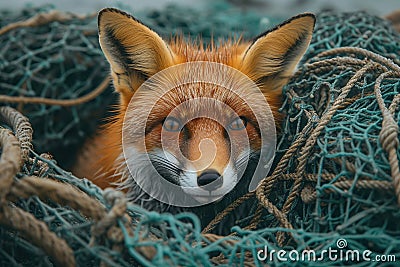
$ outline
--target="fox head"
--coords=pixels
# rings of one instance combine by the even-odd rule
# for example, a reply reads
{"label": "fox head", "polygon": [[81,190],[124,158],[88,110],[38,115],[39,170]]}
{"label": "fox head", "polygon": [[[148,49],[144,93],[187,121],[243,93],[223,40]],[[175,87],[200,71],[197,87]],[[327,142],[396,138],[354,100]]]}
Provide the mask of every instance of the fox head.
{"label": "fox head", "polygon": [[[258,160],[262,144],[261,135],[262,129],[266,127],[275,135],[275,125],[263,125],[256,118],[255,113],[265,113],[262,107],[262,101],[267,101],[275,119],[279,121],[279,110],[282,87],[287,83],[310,43],[315,21],[314,14],[301,14],[260,35],[250,42],[238,41],[227,41],[205,47],[179,38],[167,43],[155,32],[133,17],[116,9],[108,8],[101,11],[98,16],[99,36],[101,47],[111,67],[111,75],[115,89],[120,95],[119,115],[108,126],[105,131],[109,138],[104,139],[103,157],[99,164],[108,175],[121,178],[121,186],[127,188],[135,199],[142,197],[132,177],[144,175],[148,184],[154,183],[149,165],[141,159],[149,156],[151,164],[162,177],[171,183],[183,187],[185,191],[198,200],[205,198],[213,201],[219,199],[237,183],[243,170],[245,159]],[[150,87],[141,88],[144,84],[155,77],[159,73],[171,69],[168,79],[177,86],[165,88],[150,81]],[[253,89],[244,84],[233,81],[227,73],[237,71],[258,86],[261,95],[253,94]],[[196,81],[179,83],[182,79],[190,79],[195,76],[208,77],[213,80],[225,81],[233,89],[229,90],[220,84],[201,83]],[[126,154],[122,153],[122,130],[123,126],[131,133]],[[185,67],[174,69],[172,67],[195,62],[200,63],[187,73]],[[144,146],[137,144],[141,134],[144,136]],[[165,188],[158,186],[160,194],[166,193]],[[247,95],[248,104],[240,95]],[[142,124],[144,131],[138,130]],[[131,166],[129,173],[127,165]]]}

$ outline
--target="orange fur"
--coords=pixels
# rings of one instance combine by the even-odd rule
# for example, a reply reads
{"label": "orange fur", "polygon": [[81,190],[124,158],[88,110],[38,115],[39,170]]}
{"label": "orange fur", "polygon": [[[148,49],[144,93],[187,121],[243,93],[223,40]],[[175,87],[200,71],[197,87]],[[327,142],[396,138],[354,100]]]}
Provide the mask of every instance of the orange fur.
{"label": "orange fur", "polygon": [[[100,43],[105,55],[111,66],[111,74],[116,91],[120,93],[120,101],[118,113],[86,147],[91,155],[98,155],[98,158],[80,158],[74,171],[77,175],[87,177],[103,188],[109,186],[121,178],[116,171],[115,163],[122,152],[122,127],[124,116],[130,100],[136,90],[147,78],[168,67],[185,62],[200,61],[208,61],[221,63],[232,67],[240,71],[256,82],[271,107],[275,120],[279,120],[278,108],[281,104],[281,90],[288,80],[309,44],[315,20],[314,16],[310,14],[300,15],[261,35],[252,42],[246,42],[240,39],[223,41],[217,44],[213,42],[208,46],[204,47],[201,42],[186,41],[181,37],[177,37],[167,44],[153,31],[129,15],[115,9],[105,9],[99,13],[99,27]],[[191,124],[200,133],[193,145],[197,148],[199,139],[206,136],[216,139],[221,134],[218,127],[211,128],[204,130],[209,123],[200,120]],[[217,139],[216,143],[222,158],[228,157],[227,152],[222,148],[225,144]],[[198,88],[194,94],[201,96],[212,94],[209,90]],[[147,141],[152,146],[157,146],[159,141],[155,130],[154,136]],[[194,159],[199,156],[197,150],[193,149],[188,157]],[[214,164],[221,170],[226,162],[220,160]],[[166,116],[168,109],[159,111],[159,116]],[[251,138],[258,139],[249,128],[248,133]],[[217,91],[210,96],[218,98]]]}

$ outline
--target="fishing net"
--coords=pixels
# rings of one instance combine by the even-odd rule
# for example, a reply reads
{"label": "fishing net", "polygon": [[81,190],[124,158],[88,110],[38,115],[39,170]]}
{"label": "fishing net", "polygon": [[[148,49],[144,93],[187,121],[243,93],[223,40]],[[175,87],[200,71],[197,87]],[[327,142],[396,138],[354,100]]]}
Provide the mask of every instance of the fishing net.
{"label": "fishing net", "polygon": [[[392,255],[400,261],[400,217],[399,130],[400,74],[399,59],[400,37],[385,20],[361,12],[340,14],[320,13],[311,46],[301,67],[284,90],[284,104],[280,111],[286,115],[278,141],[277,155],[272,173],[262,181],[257,190],[237,199],[212,221],[205,229],[201,229],[199,219],[189,212],[176,215],[155,213],[126,202],[122,193],[111,190],[103,191],[85,179],[79,179],[58,166],[49,154],[34,151],[50,151],[56,155],[68,154],[66,158],[55,158],[62,164],[72,156],[65,149],[81,145],[86,135],[92,133],[107,105],[113,100],[107,87],[106,64],[98,46],[94,16],[79,16],[55,12],[49,13],[50,7],[27,10],[18,15],[4,12],[1,16],[0,101],[13,107],[0,107],[0,266],[88,266],[238,266],[289,265],[270,252],[283,249],[287,252],[315,251],[315,261],[305,258],[290,259],[291,264],[324,266],[356,264],[360,266],[381,265],[386,263],[352,259],[331,259],[323,252],[331,248],[343,252],[369,250],[371,260],[377,255]],[[141,19],[151,25],[164,20],[165,34],[181,27],[194,35],[212,26],[193,28],[188,18],[187,27],[172,22],[183,20],[178,14],[184,9],[168,8],[164,11],[144,12]],[[213,231],[225,223],[226,219],[247,204],[249,213],[236,220],[228,236],[218,235]],[[27,20],[28,25],[12,24]],[[241,23],[231,22],[232,29]],[[36,16],[43,11],[50,15]],[[263,258],[265,250],[269,252],[267,258]]]}
{"label": "fishing net", "polygon": [[[1,47],[0,84],[2,92],[7,98],[14,97],[27,98],[26,102],[21,100],[18,105],[12,105],[25,114],[29,114],[29,118],[35,129],[34,144],[38,151],[45,152],[51,152],[65,166],[69,166],[72,161],[70,156],[82,142],[85,137],[93,133],[100,117],[104,115],[104,107],[110,104],[110,90],[103,93],[102,97],[93,98],[90,102],[80,105],[75,99],[89,94],[98,86],[97,94],[106,89],[109,80],[102,82],[106,79],[108,66],[99,48],[96,26],[94,22],[94,16],[83,17],[51,11],[49,5],[41,8],[25,11],[20,14],[12,15],[1,14],[3,30],[0,36]],[[48,102],[42,100],[62,100],[69,99],[70,101],[63,102],[64,106],[39,104]],[[17,20],[23,21],[28,25],[19,25]],[[18,28],[13,29],[13,25]]]}

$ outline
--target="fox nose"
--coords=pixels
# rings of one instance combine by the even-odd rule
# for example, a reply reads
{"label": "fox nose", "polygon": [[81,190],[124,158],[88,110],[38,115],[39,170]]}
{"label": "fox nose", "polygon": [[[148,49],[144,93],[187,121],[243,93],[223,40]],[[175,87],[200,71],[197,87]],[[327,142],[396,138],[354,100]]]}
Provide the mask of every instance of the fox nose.
{"label": "fox nose", "polygon": [[210,169],[209,170],[205,170],[199,177],[198,175],[197,182],[198,186],[203,188],[204,189],[209,191],[213,191],[221,187],[223,183],[223,178],[217,171]]}

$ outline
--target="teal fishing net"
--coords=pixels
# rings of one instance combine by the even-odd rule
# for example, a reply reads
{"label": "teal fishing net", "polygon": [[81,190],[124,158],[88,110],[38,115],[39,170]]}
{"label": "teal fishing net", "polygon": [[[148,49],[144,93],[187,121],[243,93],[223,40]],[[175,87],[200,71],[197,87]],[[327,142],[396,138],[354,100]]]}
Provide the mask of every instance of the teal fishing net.
{"label": "teal fishing net", "polygon": [[[94,17],[81,17],[67,15],[34,27],[17,27],[1,34],[0,73],[0,102],[7,103],[29,117],[30,124],[17,110],[0,107],[0,238],[0,266],[137,266],[230,266],[297,265],[324,266],[356,264],[360,266],[381,265],[394,265],[393,260],[400,260],[399,192],[400,188],[398,143],[400,72],[399,61],[400,36],[383,19],[359,12],[342,14],[324,13],[319,15],[312,43],[299,70],[284,90],[284,102],[281,111],[285,116],[278,142],[277,155],[272,173],[264,179],[257,191],[238,199],[204,229],[200,229],[199,219],[189,212],[176,215],[154,213],[125,202],[122,194],[111,190],[104,192],[85,179],[78,179],[58,166],[49,154],[39,154],[50,150],[60,164],[71,159],[59,152],[71,146],[79,147],[86,136],[91,134],[111,101],[110,89],[88,102],[65,107],[29,101],[13,103],[9,96],[38,97],[61,100],[76,99],[92,92],[106,78],[107,66],[99,49]],[[158,25],[167,34],[181,28],[194,35],[211,28],[212,24],[204,28],[191,26],[190,20],[175,25],[170,18],[181,19],[177,14],[185,9],[168,8],[161,11],[144,12],[141,19],[151,26]],[[372,251],[368,258],[375,260],[378,255],[386,255],[386,262],[352,258],[330,259],[325,252],[333,248],[339,253]],[[243,215],[243,205],[251,206],[241,218],[236,220],[229,236],[221,236],[212,232],[240,208]],[[22,14],[2,13],[0,25],[4,27],[14,22],[27,19],[51,8],[25,10]],[[293,255],[289,262],[282,261],[271,251],[281,249]],[[315,258],[302,257],[302,252],[315,251]]]}
{"label": "teal fishing net", "polygon": [[[49,99],[74,99],[90,92],[104,80],[107,74],[108,66],[99,48],[96,27],[93,16],[82,18],[67,14],[60,14],[60,18],[37,27],[21,27],[6,32],[0,35],[1,48],[0,71],[0,86],[4,95],[18,97],[39,97]],[[34,143],[38,151],[50,152],[57,157],[63,166],[68,166],[72,163],[70,155],[74,153],[85,137],[92,134],[104,112],[104,107],[110,104],[111,89],[99,97],[84,105],[76,105],[65,107],[56,105],[34,104],[30,101],[13,106],[25,114],[29,114],[29,118],[35,127],[35,134]],[[25,21],[37,14],[43,14],[50,11],[50,7],[46,6],[39,9],[27,10],[13,16],[3,13],[1,23],[3,27],[19,20]]]}

